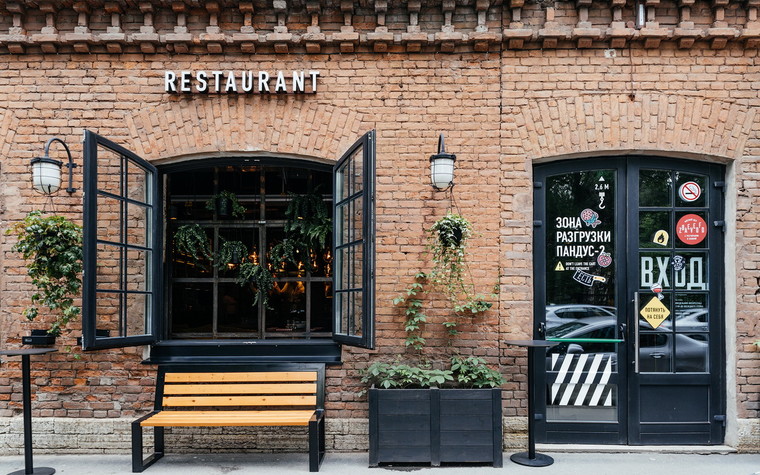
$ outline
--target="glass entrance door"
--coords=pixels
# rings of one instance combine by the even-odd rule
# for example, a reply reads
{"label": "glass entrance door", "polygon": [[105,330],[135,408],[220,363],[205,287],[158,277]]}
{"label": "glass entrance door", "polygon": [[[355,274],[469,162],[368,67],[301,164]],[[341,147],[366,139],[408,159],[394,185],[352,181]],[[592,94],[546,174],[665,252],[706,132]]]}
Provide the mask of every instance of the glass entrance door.
{"label": "glass entrance door", "polygon": [[538,440],[560,443],[657,444],[706,444],[722,442],[724,405],[721,265],[722,261],[722,166],[698,163],[629,157],[550,164],[536,168],[535,297],[536,335],[559,343],[546,352],[545,364],[537,370]]}

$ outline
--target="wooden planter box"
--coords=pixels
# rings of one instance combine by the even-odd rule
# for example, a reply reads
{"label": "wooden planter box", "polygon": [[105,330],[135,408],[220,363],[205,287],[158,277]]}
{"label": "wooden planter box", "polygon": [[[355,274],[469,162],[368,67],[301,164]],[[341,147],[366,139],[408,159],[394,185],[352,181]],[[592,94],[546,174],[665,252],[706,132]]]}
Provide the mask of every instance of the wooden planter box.
{"label": "wooden planter box", "polygon": [[486,463],[498,467],[502,467],[502,426],[501,389],[373,389],[369,389],[369,465],[373,467],[383,463],[428,463],[433,466],[438,466],[442,463]]}

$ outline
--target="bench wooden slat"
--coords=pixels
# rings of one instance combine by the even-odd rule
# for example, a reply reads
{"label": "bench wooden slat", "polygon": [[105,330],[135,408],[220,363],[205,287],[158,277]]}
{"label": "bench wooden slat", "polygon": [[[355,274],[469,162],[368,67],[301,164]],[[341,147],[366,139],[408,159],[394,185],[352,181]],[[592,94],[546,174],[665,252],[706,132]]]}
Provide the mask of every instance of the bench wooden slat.
{"label": "bench wooden slat", "polygon": [[167,407],[208,406],[315,406],[317,399],[315,395],[283,396],[278,396],[273,396],[168,396],[163,398],[163,406]]}
{"label": "bench wooden slat", "polygon": [[202,373],[186,372],[180,373],[165,373],[165,383],[172,383],[183,382],[192,383],[207,382],[211,383],[216,382],[316,382],[318,378],[317,372],[305,371],[301,372],[298,371],[294,372],[222,372]]}
{"label": "bench wooden slat", "polygon": [[313,409],[308,411],[163,411],[141,422],[141,426],[268,426],[307,426],[314,413]]}
{"label": "bench wooden slat", "polygon": [[232,383],[228,384],[166,384],[164,387],[164,394],[168,395],[209,394],[311,394],[316,394],[317,390],[316,383],[274,384],[259,384]]}

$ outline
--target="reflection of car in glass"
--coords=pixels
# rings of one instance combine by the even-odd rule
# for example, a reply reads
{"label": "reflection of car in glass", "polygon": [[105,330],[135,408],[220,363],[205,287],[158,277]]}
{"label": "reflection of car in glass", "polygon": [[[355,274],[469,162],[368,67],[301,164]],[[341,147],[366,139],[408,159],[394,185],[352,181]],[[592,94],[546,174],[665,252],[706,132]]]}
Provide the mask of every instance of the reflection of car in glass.
{"label": "reflection of car in glass", "polygon": [[676,312],[676,320],[677,330],[681,332],[686,331],[708,331],[708,310],[705,308],[695,308],[697,309],[692,309],[682,312]]}
{"label": "reflection of car in glass", "polygon": [[567,305],[550,305],[546,307],[546,326],[547,330],[554,328],[566,323],[574,321],[585,320],[591,318],[611,318],[616,321],[616,307],[600,306],[580,304],[569,304]]}
{"label": "reflection of car in glass", "polygon": [[[671,368],[671,361],[673,353],[673,334],[668,332],[642,333],[640,337],[641,346],[640,350],[639,371],[644,372],[669,372],[674,370],[678,372],[703,372],[707,370],[708,341],[705,334],[675,334],[675,368]],[[578,321],[565,324],[553,329],[551,335],[547,329],[547,338],[578,339],[611,339],[620,338],[616,332],[616,322],[605,319],[587,323]],[[554,354],[590,354],[601,353],[612,354],[614,363],[616,351],[616,343],[592,342],[563,342],[547,350],[547,356]]]}

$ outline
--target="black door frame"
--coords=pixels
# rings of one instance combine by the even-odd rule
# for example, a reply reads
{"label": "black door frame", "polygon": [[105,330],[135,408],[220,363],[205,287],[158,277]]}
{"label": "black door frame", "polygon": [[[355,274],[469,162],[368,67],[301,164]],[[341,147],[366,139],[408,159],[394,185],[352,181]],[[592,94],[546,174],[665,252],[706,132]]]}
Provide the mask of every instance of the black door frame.
{"label": "black door frame", "polygon": [[[634,308],[632,288],[628,283],[637,283],[639,269],[633,265],[638,259],[638,246],[629,244],[633,236],[638,236],[638,170],[642,168],[651,169],[671,169],[708,175],[711,185],[709,209],[715,213],[710,216],[711,231],[708,235],[708,248],[713,270],[722,268],[724,248],[722,228],[724,209],[723,196],[725,168],[718,164],[657,157],[635,156],[616,156],[618,157],[579,159],[541,164],[534,166],[534,314],[533,335],[540,339],[545,337],[543,324],[546,305],[546,288],[543,276],[546,271],[546,198],[545,181],[548,176],[590,170],[607,169],[616,171],[615,214],[616,242],[614,256],[616,262],[625,263],[625,272],[619,272],[615,284],[615,301],[618,307],[617,322],[625,324],[627,328],[620,334],[627,342],[619,346],[617,379],[609,382],[618,385],[619,415],[618,423],[593,423],[595,440],[582,440],[589,434],[590,424],[569,422],[554,423],[549,427],[546,418],[547,383],[545,365],[536,365],[533,393],[535,398],[537,440],[544,442],[548,441],[547,430],[551,432],[552,443],[641,444],[659,444],[682,443],[666,437],[658,441],[642,441],[637,428],[640,414],[632,396],[638,396],[639,390],[633,386],[647,381],[652,375],[635,375],[633,368]],[[720,317],[710,319],[710,385],[715,389],[711,395],[710,412],[714,419],[711,424],[709,440],[700,442],[706,444],[722,444],[725,431],[726,386],[725,355],[725,309],[723,275],[712,271],[708,276],[711,295],[709,313]],[[684,373],[669,375],[675,378],[674,383],[686,384],[705,375]]]}

